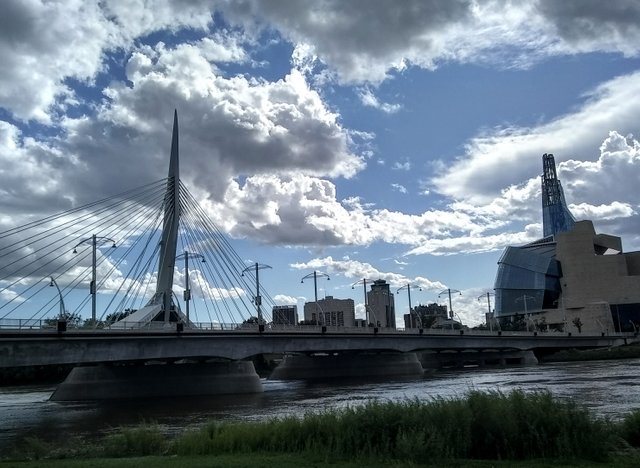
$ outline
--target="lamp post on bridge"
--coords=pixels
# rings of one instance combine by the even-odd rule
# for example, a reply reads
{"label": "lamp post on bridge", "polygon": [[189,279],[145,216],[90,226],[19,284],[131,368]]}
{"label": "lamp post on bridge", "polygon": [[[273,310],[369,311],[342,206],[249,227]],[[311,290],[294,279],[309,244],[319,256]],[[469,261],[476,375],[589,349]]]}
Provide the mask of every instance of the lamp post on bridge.
{"label": "lamp post on bridge", "polygon": [[[301,283],[304,283],[304,280],[307,279],[313,278],[314,282],[314,292],[316,311],[317,317],[320,318],[320,310],[318,302],[317,291],[317,277],[326,277],[327,280],[331,280],[328,274],[314,270],[313,272],[306,275],[301,279]],[[319,319],[318,324],[323,322]]]}
{"label": "lamp post on bridge", "polygon": [[453,319],[454,315],[453,307],[452,309],[452,304],[451,293],[457,293],[461,296],[461,292],[458,290],[448,288],[442,291],[438,294],[438,298],[445,293],[448,294],[449,305],[449,309],[450,319],[454,320]]}
{"label": "lamp post on bridge", "polygon": [[367,308],[367,291],[366,289],[367,281],[371,282],[371,280],[366,278],[363,278],[363,279],[356,282],[351,285],[352,289],[355,289],[355,286],[362,283],[363,285],[364,298],[365,320],[365,326],[368,327],[369,325],[369,318]]}
{"label": "lamp post on bridge", "polygon": [[197,258],[201,259],[202,263],[206,262],[204,256],[198,253],[190,252],[186,251],[182,254],[179,255],[175,258],[178,260],[184,259],[185,265],[185,289],[183,297],[185,302],[186,315],[187,321],[187,327],[190,323],[190,318],[189,303],[191,299],[191,293],[189,279],[189,258]]}
{"label": "lamp post on bridge", "polygon": [[51,287],[55,287],[57,290],[59,297],[59,320],[63,320],[65,318],[66,312],[63,296],[59,287],[57,283],[53,277],[50,277],[50,282],[49,286]]}
{"label": "lamp post on bridge", "polygon": [[523,295],[515,299],[515,302],[519,302],[522,301],[524,306],[524,311],[525,319],[527,323],[527,331],[529,331],[529,317],[527,303],[527,299],[531,299],[535,300],[536,298],[533,296],[529,296],[525,294],[523,294]]}
{"label": "lamp post on bridge", "polygon": [[242,272],[241,276],[244,276],[244,274],[254,268],[255,273],[256,283],[256,289],[255,302],[257,314],[259,328],[264,325],[264,321],[262,316],[261,303],[260,287],[259,278],[259,270],[264,269],[271,269],[272,267],[268,265],[264,264],[260,264],[256,262],[253,266],[246,267]]}
{"label": "lamp post on bridge", "polygon": [[92,245],[92,277],[90,285],[90,293],[92,297],[92,321],[94,327],[96,323],[96,295],[97,291],[96,274],[96,258],[97,246],[107,243],[112,243],[112,248],[116,248],[116,244],[114,240],[108,237],[100,236],[96,236],[95,233],[92,237],[81,240],[73,247],[73,253],[77,255],[77,247],[84,245]]}
{"label": "lamp post on bridge", "polygon": [[478,302],[486,296],[487,304],[488,308],[487,321],[489,324],[490,331],[492,331],[493,316],[491,308],[490,296],[495,296],[495,294],[490,292],[486,292],[486,293],[479,296],[478,297]]}
{"label": "lamp post on bridge", "polygon": [[[407,290],[408,295],[409,311],[409,320],[411,321],[412,306],[411,301],[411,285],[412,284],[408,283],[406,285],[401,287],[397,289],[396,294],[399,294],[400,291],[406,288]],[[416,316],[419,322],[419,326],[422,330],[422,319],[417,313]],[[422,288],[419,288],[420,291],[422,291]]]}

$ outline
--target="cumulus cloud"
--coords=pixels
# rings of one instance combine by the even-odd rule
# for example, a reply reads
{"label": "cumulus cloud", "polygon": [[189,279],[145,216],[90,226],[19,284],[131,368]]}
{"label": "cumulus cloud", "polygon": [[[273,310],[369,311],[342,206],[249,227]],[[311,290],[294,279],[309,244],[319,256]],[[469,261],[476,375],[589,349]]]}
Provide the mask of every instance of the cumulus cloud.
{"label": "cumulus cloud", "polygon": [[345,2],[339,0],[285,2],[265,2],[254,0],[229,2],[224,9],[230,20],[246,25],[271,26],[295,44],[302,45],[297,52],[298,61],[305,53],[308,58],[305,63],[321,60],[342,83],[368,83],[377,84],[410,66],[432,69],[447,61],[492,63],[502,67],[526,67],[546,57],[600,51],[637,55],[640,50],[639,5],[632,0],[626,0],[613,5],[595,1],[568,0],[561,2],[542,0],[531,2],[506,2],[498,0],[412,0],[399,3],[366,0]]}
{"label": "cumulus cloud", "polygon": [[367,278],[372,280],[379,279],[383,279],[390,283],[391,287],[400,287],[409,283],[423,289],[436,290],[446,288],[444,284],[439,281],[435,281],[419,276],[412,278],[408,278],[401,274],[390,272],[383,272],[368,263],[347,258],[339,260],[335,260],[330,256],[326,257],[313,259],[307,262],[297,263],[289,265],[295,269],[324,269],[329,273],[338,273],[343,275],[348,278],[357,279]]}
{"label": "cumulus cloud", "polygon": [[595,0],[574,0],[557,2],[553,0],[540,0],[537,4],[537,11],[553,26],[555,34],[565,42],[565,46],[578,52],[603,51],[613,52],[618,51],[628,55],[637,55],[640,45],[640,4],[634,0],[624,0],[613,2],[602,2]]}
{"label": "cumulus cloud", "polygon": [[[501,128],[479,135],[468,142],[465,153],[431,180],[432,186],[440,193],[458,200],[467,200],[473,203],[485,203],[496,196],[498,191],[506,185],[515,185],[541,171],[541,157],[543,153],[553,153],[558,164],[560,179],[567,179],[565,186],[570,201],[574,188],[569,174],[564,172],[563,162],[572,159],[588,162],[597,159],[597,150],[611,128],[623,135],[633,133],[637,118],[640,114],[640,104],[635,96],[640,88],[640,71],[629,75],[618,77],[600,85],[589,94],[584,104],[573,112],[561,116],[539,126],[530,128]],[[597,176],[615,181],[607,170]],[[594,185],[588,188],[598,191],[599,187]]]}
{"label": "cumulus cloud", "polygon": [[123,3],[118,1],[88,2],[73,0],[63,2],[7,0],[3,2],[3,13],[0,19],[0,61],[3,65],[3,72],[0,76],[0,106],[6,108],[18,119],[34,119],[47,123],[51,122],[51,114],[55,106],[75,99],[74,92],[67,82],[70,78],[90,85],[107,66],[105,59],[106,52],[129,47],[134,39],[154,31],[168,28],[174,30],[184,27],[205,30],[211,19],[211,2],[173,2],[169,0],[156,1],[151,9],[143,2]]}
{"label": "cumulus cloud", "polygon": [[310,88],[301,74],[295,69],[283,79],[273,82],[240,76],[226,78],[218,74],[207,58],[213,46],[211,38],[170,48],[161,43],[153,47],[143,46],[132,53],[126,68],[128,83],[114,81],[103,92],[109,98],[98,106],[96,117],[65,118],[62,122],[63,137],[39,141],[23,135],[19,128],[7,122],[0,122],[0,166],[3,176],[2,203],[10,211],[38,211],[38,207],[56,209],[110,195],[166,176],[173,108],[179,108],[181,148],[183,163],[182,178],[206,197],[219,200],[233,178],[247,174],[274,173],[297,173],[336,177],[351,177],[365,166],[363,158],[351,152],[354,139],[367,136],[351,135],[338,123],[338,116],[327,108],[318,93]]}
{"label": "cumulus cloud", "polygon": [[273,298],[273,299],[277,305],[288,305],[297,304],[299,298],[292,296],[284,294],[276,294]]}

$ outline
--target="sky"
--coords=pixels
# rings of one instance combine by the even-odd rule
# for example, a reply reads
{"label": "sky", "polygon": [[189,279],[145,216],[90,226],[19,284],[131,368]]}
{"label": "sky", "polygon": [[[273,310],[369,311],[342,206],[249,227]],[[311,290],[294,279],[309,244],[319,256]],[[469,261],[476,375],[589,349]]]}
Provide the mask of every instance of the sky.
{"label": "sky", "polygon": [[[361,286],[351,286],[363,278],[389,280],[393,291],[411,283],[413,304],[445,301],[443,289],[455,289],[453,308],[463,322],[473,326],[483,321],[487,302],[477,298],[493,288],[498,258],[507,245],[520,245],[542,237],[540,188],[541,154],[553,152],[569,206],[576,219],[591,219],[597,231],[623,237],[624,251],[640,250],[640,142],[640,1],[540,0],[530,2],[450,0],[383,0],[86,1],[3,0],[0,21],[0,232],[27,220],[65,210],[166,177],[174,108],[180,119],[181,178],[247,263],[259,262],[273,267],[261,274],[261,283],[279,303],[302,303],[313,298],[313,283],[300,279],[316,269],[329,275],[331,280],[318,282],[319,294],[356,300],[358,316],[363,316]],[[395,296],[398,326],[409,305],[405,289]]]}

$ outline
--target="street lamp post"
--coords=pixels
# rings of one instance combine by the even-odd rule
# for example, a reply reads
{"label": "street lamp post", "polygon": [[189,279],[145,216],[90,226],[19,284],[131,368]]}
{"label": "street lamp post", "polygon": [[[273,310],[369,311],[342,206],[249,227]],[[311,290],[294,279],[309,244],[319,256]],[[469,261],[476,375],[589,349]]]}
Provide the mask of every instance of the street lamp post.
{"label": "street lamp post", "polygon": [[488,309],[487,322],[489,322],[489,327],[491,332],[492,330],[493,317],[492,313],[491,308],[490,296],[495,296],[495,294],[490,292],[486,292],[486,293],[479,296],[478,297],[478,302],[486,296],[487,303]]}
{"label": "street lamp post", "polygon": [[[316,312],[318,319],[320,316],[320,310],[318,302],[317,293],[317,277],[326,277],[328,281],[331,278],[325,273],[314,270],[313,272],[306,275],[300,280],[303,284],[305,279],[313,278],[314,282],[314,290],[315,298]],[[318,323],[322,322],[319,318]]]}
{"label": "street lamp post", "polygon": [[96,295],[97,291],[96,276],[96,253],[98,244],[102,245],[109,242],[112,243],[112,248],[116,248],[116,244],[114,240],[110,238],[102,236],[96,236],[95,233],[92,237],[81,240],[73,249],[73,254],[77,253],[77,247],[84,244],[92,246],[92,279],[90,285],[90,293],[92,296],[92,322],[95,327],[96,321]]}
{"label": "street lamp post", "polygon": [[191,299],[191,294],[189,278],[189,258],[200,258],[203,264],[206,262],[204,256],[198,253],[191,252],[185,251],[184,253],[177,256],[176,259],[179,260],[184,259],[185,265],[185,290],[183,296],[185,303],[185,307],[187,322],[187,326],[190,326],[190,316],[189,303]]}
{"label": "street lamp post", "polygon": [[352,284],[352,289],[355,289],[355,286],[361,283],[363,284],[364,299],[365,319],[365,326],[369,327],[369,317],[367,309],[367,291],[366,289],[367,281],[372,281],[365,278],[362,279]]}
{"label": "street lamp post", "polygon": [[51,277],[49,286],[52,287],[56,286],[55,287],[57,290],[59,297],[59,320],[61,320],[65,319],[66,308],[65,308],[63,296],[59,287],[57,283],[53,277]]}
{"label": "street lamp post", "polygon": [[438,299],[442,295],[446,293],[448,294],[449,306],[449,311],[450,317],[453,321],[454,314],[453,307],[452,309],[452,304],[451,293],[457,293],[461,296],[461,292],[459,290],[451,289],[445,289],[438,294]]}
{"label": "street lamp post", "polygon": [[524,294],[524,295],[521,296],[515,299],[516,303],[517,302],[523,301],[524,306],[524,310],[525,316],[528,312],[527,301],[527,299],[535,299],[535,297]]}
{"label": "street lamp post", "polygon": [[[397,289],[396,294],[399,294],[400,291],[406,288],[407,290],[408,295],[409,311],[409,320],[411,320],[412,307],[411,298],[411,284],[409,283]],[[422,326],[422,319],[417,313],[416,316],[418,319],[420,328],[424,328]],[[423,289],[419,288],[420,292]]]}
{"label": "street lamp post", "polygon": [[260,283],[259,282],[259,270],[264,269],[271,269],[272,267],[268,265],[264,264],[260,264],[256,262],[253,266],[246,267],[242,272],[242,276],[244,276],[244,273],[250,271],[248,270],[254,269],[255,273],[256,283],[256,289],[255,302],[259,327],[264,324],[261,307]]}
{"label": "street lamp post", "polygon": [[527,299],[535,299],[536,298],[525,294],[515,299],[516,303],[517,302],[523,301],[524,307],[525,320],[527,321],[527,331],[529,331],[529,319],[528,314]]}

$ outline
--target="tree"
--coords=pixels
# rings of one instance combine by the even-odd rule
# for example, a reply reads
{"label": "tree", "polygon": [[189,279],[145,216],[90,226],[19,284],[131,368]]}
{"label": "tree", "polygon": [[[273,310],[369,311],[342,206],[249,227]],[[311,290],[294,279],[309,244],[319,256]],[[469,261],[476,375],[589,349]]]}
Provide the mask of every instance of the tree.
{"label": "tree", "polygon": [[136,309],[125,309],[124,311],[120,312],[114,312],[106,316],[105,321],[107,324],[111,324],[121,320],[135,312],[136,312]]}
{"label": "tree", "polygon": [[524,315],[518,314],[512,317],[500,318],[500,329],[504,331],[527,331],[527,324]]}
{"label": "tree", "polygon": [[55,318],[44,319],[44,323],[45,327],[53,327],[57,326],[58,321],[66,321],[68,328],[80,328],[80,326],[83,321],[80,315],[76,313],[65,311],[63,314]]}
{"label": "tree", "polygon": [[572,322],[575,327],[577,328],[580,334],[583,326],[583,323],[579,317],[575,317]]}
{"label": "tree", "polygon": [[547,327],[546,318],[544,317],[542,318],[534,321],[534,326],[536,330],[541,332],[546,331],[547,331]]}

